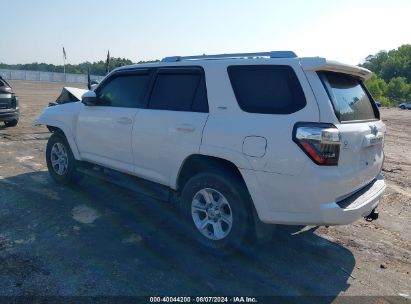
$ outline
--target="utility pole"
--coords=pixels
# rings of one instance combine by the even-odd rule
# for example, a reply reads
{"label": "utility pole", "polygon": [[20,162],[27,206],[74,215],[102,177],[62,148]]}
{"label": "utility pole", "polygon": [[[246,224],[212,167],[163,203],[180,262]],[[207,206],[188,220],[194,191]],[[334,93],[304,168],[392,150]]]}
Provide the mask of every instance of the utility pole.
{"label": "utility pole", "polygon": [[63,68],[64,78],[64,82],[66,82],[66,71],[65,66],[66,56],[66,52],[64,46],[63,47]]}

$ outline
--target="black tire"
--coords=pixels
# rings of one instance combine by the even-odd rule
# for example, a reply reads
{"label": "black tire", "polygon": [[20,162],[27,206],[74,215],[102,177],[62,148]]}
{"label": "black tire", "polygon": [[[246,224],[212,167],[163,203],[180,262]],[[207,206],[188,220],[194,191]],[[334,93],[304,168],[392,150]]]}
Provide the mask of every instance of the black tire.
{"label": "black tire", "polygon": [[[46,160],[49,173],[55,182],[66,185],[71,185],[75,184],[80,181],[82,177],[81,173],[77,171],[78,161],[74,157],[72,153],[71,149],[64,135],[59,133],[53,133],[49,139],[47,144],[46,155]],[[66,169],[59,172],[53,164],[52,161],[52,153],[53,147],[57,144],[59,144],[59,147],[64,147],[67,157],[67,165]]]}
{"label": "black tire", "polygon": [[404,106],[400,106],[400,109],[405,110],[407,108]]}
{"label": "black tire", "polygon": [[15,120],[5,121],[4,123],[6,127],[12,127],[17,126],[18,122],[18,119],[13,119]]}
{"label": "black tire", "polygon": [[[214,254],[221,255],[228,255],[240,249],[250,240],[252,240],[253,219],[251,203],[251,199],[244,183],[241,178],[235,174],[221,170],[215,170],[198,174],[190,178],[184,186],[180,199],[180,206],[182,214],[187,223],[189,236],[206,249]],[[213,189],[224,196],[229,205],[232,221],[231,230],[227,229],[228,233],[224,238],[216,240],[206,237],[195,224],[194,216],[191,209],[194,198],[202,189]],[[205,228],[209,230],[214,230],[212,222]],[[208,220],[208,211],[206,216]]]}

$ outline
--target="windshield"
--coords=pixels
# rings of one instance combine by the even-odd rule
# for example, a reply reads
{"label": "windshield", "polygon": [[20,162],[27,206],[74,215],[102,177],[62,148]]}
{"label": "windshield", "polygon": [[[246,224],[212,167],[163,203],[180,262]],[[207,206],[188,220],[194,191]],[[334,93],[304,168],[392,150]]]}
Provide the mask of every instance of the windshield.
{"label": "windshield", "polygon": [[0,76],[0,87],[5,86],[10,87],[11,89],[11,87],[5,79]]}
{"label": "windshield", "polygon": [[323,82],[335,109],[336,114],[340,121],[371,120],[379,118],[378,111],[371,100],[371,97],[366,90],[361,80],[353,76],[345,74],[333,72],[319,72],[320,76]]}

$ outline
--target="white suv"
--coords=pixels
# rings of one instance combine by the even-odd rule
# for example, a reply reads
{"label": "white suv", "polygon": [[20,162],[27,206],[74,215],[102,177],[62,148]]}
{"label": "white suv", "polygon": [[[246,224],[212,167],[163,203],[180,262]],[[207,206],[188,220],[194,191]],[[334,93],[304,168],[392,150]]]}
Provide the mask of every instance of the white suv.
{"label": "white suv", "polygon": [[386,186],[380,174],[384,160],[383,147],[385,128],[373,99],[362,82],[372,74],[368,70],[318,58],[299,58],[291,51],[278,52],[195,56],[187,57],[167,57],[158,63],[127,66],[114,70],[95,89],[84,94],[82,101],[47,107],[35,122],[36,125],[46,125],[53,134],[48,141],[46,156],[49,172],[58,183],[74,183],[83,172],[143,191],[150,195],[178,203],[198,241],[212,249],[233,249],[241,245],[250,235],[256,222],[271,224],[298,224],[329,225],[348,224],[362,217],[371,217]]}

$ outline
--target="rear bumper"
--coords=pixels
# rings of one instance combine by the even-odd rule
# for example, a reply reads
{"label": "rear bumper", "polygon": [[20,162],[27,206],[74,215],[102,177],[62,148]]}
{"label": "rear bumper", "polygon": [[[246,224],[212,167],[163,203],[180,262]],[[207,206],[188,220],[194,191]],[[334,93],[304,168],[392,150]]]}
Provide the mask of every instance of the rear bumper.
{"label": "rear bumper", "polygon": [[380,199],[386,187],[384,179],[380,174],[376,179],[366,186],[343,200],[338,202],[321,205],[321,217],[318,219],[324,223],[322,224],[334,225],[349,224],[370,214],[378,205]]}
{"label": "rear bumper", "polygon": [[[305,225],[339,225],[348,224],[368,215],[376,208],[383,193],[386,187],[384,179],[380,174],[369,184],[340,201],[324,201],[321,192],[330,190],[321,190],[321,182],[315,186],[307,180],[305,182],[294,176],[288,176],[248,170],[240,170],[247,184],[259,218],[263,223],[272,224]],[[322,187],[332,188],[330,184],[323,186]]]}
{"label": "rear bumper", "polygon": [[20,114],[19,110],[11,110],[7,111],[0,111],[0,121],[9,121],[17,119],[19,119]]}

